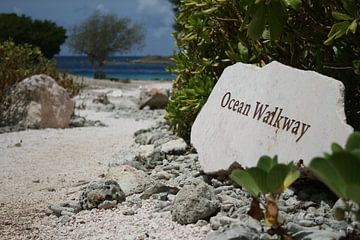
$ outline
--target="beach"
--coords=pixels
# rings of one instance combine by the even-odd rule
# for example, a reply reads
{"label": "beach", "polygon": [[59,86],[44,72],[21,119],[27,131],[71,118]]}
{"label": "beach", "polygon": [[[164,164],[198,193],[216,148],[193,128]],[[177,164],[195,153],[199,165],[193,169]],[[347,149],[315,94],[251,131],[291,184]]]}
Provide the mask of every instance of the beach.
{"label": "beach", "polygon": [[[108,93],[110,102],[115,103],[116,109],[112,111],[93,108],[75,110],[76,115],[82,116],[89,120],[97,120],[102,122],[106,127],[101,126],[60,129],[52,129],[30,130],[0,134],[0,207],[0,234],[2,239],[105,239],[103,229],[107,222],[114,218],[115,211],[111,210],[95,212],[85,211],[82,217],[91,219],[94,214],[99,216],[95,226],[89,223],[83,224],[87,230],[82,229],[78,233],[75,226],[71,231],[65,230],[69,227],[58,224],[58,219],[46,216],[46,210],[49,204],[70,200],[78,200],[81,189],[88,183],[102,176],[106,173],[111,156],[117,152],[130,148],[134,143],[134,132],[140,129],[149,127],[164,116],[164,110],[146,110],[156,112],[156,114],[150,113],[145,114],[139,113],[136,103],[142,88],[171,88],[171,82],[157,81],[133,81],[126,83],[97,80],[85,78],[84,82],[89,85],[83,92],[83,96],[89,96],[100,91]],[[130,233],[134,231],[138,235],[144,231],[151,232],[154,226],[134,225],[139,216],[126,223],[124,216],[120,214],[118,228]],[[203,235],[184,231],[190,226],[183,226],[172,223],[161,231],[172,231],[171,235],[180,234],[182,240],[186,234]],[[152,218],[151,213],[154,207],[154,202],[148,201],[140,214],[141,218]],[[169,221],[170,213],[166,218],[158,217],[160,222]],[[115,239],[116,234],[110,234],[107,239]],[[85,98],[76,97],[77,104]],[[157,239],[166,239],[162,233]],[[134,105],[128,104],[129,100]],[[134,111],[130,111],[133,106]]]}

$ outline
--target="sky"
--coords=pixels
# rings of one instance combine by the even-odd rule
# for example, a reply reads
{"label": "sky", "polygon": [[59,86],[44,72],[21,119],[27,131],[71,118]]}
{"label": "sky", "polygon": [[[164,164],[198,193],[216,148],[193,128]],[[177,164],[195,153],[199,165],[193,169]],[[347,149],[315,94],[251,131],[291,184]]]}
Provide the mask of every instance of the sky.
{"label": "sky", "polygon": [[[35,19],[47,19],[53,21],[67,29],[75,24],[79,24],[96,10],[106,13],[110,13],[115,14],[119,17],[125,17],[129,18],[135,23],[143,24],[145,31],[145,46],[143,50],[130,52],[128,55],[160,55],[167,56],[172,54],[174,50],[174,39],[170,36],[173,31],[172,27],[174,20],[174,15],[170,3],[166,0],[0,0],[0,13],[11,13],[24,14],[30,16]],[[71,55],[72,53],[64,43],[60,55]]]}

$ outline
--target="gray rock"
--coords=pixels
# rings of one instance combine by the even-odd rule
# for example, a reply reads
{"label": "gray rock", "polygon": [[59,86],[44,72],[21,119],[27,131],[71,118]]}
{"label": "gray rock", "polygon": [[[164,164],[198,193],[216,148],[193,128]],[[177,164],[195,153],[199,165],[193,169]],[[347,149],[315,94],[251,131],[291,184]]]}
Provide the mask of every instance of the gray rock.
{"label": "gray rock", "polygon": [[106,127],[107,125],[102,122],[98,120],[94,121],[90,120],[88,120],[85,118],[84,117],[75,115],[74,117],[73,115],[70,121],[69,126],[70,127],[74,128],[79,127]]}
{"label": "gray rock", "polygon": [[173,195],[178,193],[179,191],[180,190],[176,187],[171,186],[163,184],[163,183],[156,182],[154,186],[152,186],[145,190],[141,196],[139,197],[142,199],[148,199],[153,195],[159,193],[166,193],[173,194]]}
{"label": "gray rock", "polygon": [[157,179],[163,179],[168,180],[172,178],[173,176],[167,172],[165,171],[159,171],[161,172],[157,172],[155,175]]}
{"label": "gray rock", "polygon": [[136,214],[137,213],[133,210],[131,209],[129,210],[125,210],[123,213],[123,215],[127,216],[131,216]]}
{"label": "gray rock", "polygon": [[100,93],[93,99],[93,103],[97,103],[106,105],[110,104],[110,102],[106,93]]}
{"label": "gray rock", "polygon": [[333,214],[335,218],[335,219],[339,220],[343,220],[345,217],[345,212],[347,208],[345,201],[340,198],[334,205],[331,211]]}
{"label": "gray rock", "polygon": [[340,232],[336,232],[321,230],[317,230],[311,229],[313,230],[308,229],[310,230],[305,230],[298,232],[294,234],[293,235],[294,240],[335,240],[339,240],[345,237],[345,234],[344,234]]}
{"label": "gray rock", "polygon": [[0,105],[0,126],[10,126],[19,125],[28,128],[65,128],[69,127],[70,118],[74,111],[74,102],[64,88],[58,85],[54,79],[46,75],[42,74],[43,75],[37,75],[27,78],[16,84]]}
{"label": "gray rock", "polygon": [[177,155],[182,154],[186,152],[187,145],[185,141],[183,139],[179,138],[180,139],[173,140],[166,143],[161,146],[161,151],[167,154],[172,154]]}
{"label": "gray rock", "polygon": [[109,162],[109,168],[123,165],[128,165],[141,170],[145,169],[143,165],[139,161],[139,153],[131,149],[127,149],[129,150],[123,150],[117,153],[112,156]]}
{"label": "gray rock", "polygon": [[138,170],[132,167],[127,165],[123,165],[123,166],[112,167],[108,169],[108,171],[106,175],[105,174],[106,179],[111,179],[115,180],[119,184],[121,189],[125,194],[127,196],[137,193],[141,193],[142,192],[149,187],[154,184],[154,182],[144,171]]}
{"label": "gray rock", "polygon": [[142,109],[146,106],[149,106],[151,110],[152,109],[164,109],[166,106],[169,100],[169,95],[168,97],[167,93],[161,91],[161,90],[154,88],[150,88],[152,89],[143,89],[140,94],[140,109]]}
{"label": "gray rock", "polygon": [[74,212],[66,211],[62,211],[61,214],[63,216],[69,216],[70,217],[75,215],[75,213]]}
{"label": "gray rock", "polygon": [[117,201],[115,200],[110,201],[106,200],[104,201],[98,205],[98,209],[108,209],[115,208],[117,204]]}
{"label": "gray rock", "polygon": [[152,133],[151,133],[148,138],[147,140],[147,144],[153,144],[158,141],[162,139],[163,139],[169,135],[168,133],[161,131],[156,131]]}
{"label": "gray rock", "polygon": [[83,209],[91,209],[96,208],[105,201],[111,201],[115,200],[117,204],[125,200],[125,195],[116,181],[112,180],[95,180],[88,184],[85,190],[80,197],[80,204]]}
{"label": "gray rock", "polygon": [[200,180],[196,180],[184,186],[178,193],[175,198],[172,208],[171,212],[173,220],[181,224],[196,223],[198,220],[207,218],[214,214],[218,210],[219,204],[218,200],[215,195],[213,187],[212,187]]}
{"label": "gray rock", "polygon": [[259,239],[259,235],[249,228],[245,226],[239,225],[235,225],[237,226],[232,226],[228,228],[223,229],[213,232],[211,232],[207,235],[206,240],[252,240]]}
{"label": "gray rock", "polygon": [[60,224],[64,225],[71,220],[71,216],[65,215],[64,215],[60,217],[58,221]]}
{"label": "gray rock", "polygon": [[[65,215],[67,214],[66,213],[70,212],[72,213],[72,216],[75,212],[75,210],[74,209],[69,207],[63,206],[56,204],[52,204],[48,206],[48,208],[51,212],[51,214],[52,214],[59,217],[59,216],[64,215]],[[65,214],[62,214],[64,213],[65,213]]]}
{"label": "gray rock", "polygon": [[315,225],[315,223],[313,221],[309,220],[301,220],[297,223],[300,225],[306,227],[311,227]]}
{"label": "gray rock", "polygon": [[217,230],[222,227],[227,226],[234,225],[238,225],[242,223],[243,222],[236,218],[232,218],[226,215],[226,214],[222,212],[220,213],[219,213],[215,216],[210,218],[210,225],[213,230]]}

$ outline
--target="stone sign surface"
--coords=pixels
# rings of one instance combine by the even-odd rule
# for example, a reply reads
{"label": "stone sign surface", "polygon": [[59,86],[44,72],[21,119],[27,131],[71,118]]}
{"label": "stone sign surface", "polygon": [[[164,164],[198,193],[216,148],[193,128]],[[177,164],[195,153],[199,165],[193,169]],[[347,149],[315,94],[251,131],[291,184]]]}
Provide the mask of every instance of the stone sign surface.
{"label": "stone sign surface", "polygon": [[322,156],[324,152],[329,152],[332,143],[345,144],[347,138],[353,130],[346,122],[344,111],[344,99],[343,95],[344,87],[341,82],[312,71],[304,71],[292,68],[274,61],[262,68],[246,64],[238,63],[225,69],[212,92],[193,125],[191,135],[191,142],[198,152],[200,164],[205,172],[210,173],[228,169],[235,161],[245,167],[255,166],[259,158],[264,155],[274,156],[278,154],[279,162],[285,163],[302,159],[306,165],[314,156]]}

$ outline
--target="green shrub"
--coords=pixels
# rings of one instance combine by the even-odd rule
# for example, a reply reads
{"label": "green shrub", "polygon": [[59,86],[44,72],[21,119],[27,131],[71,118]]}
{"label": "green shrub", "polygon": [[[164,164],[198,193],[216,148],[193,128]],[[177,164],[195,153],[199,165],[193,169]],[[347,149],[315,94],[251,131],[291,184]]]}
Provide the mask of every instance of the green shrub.
{"label": "green shrub", "polygon": [[[350,213],[352,209],[350,201],[354,202],[360,206],[360,174],[359,176],[360,168],[360,133],[355,131],[349,138],[346,144],[345,148],[343,148],[337,144],[332,145],[332,154],[327,154],[323,157],[314,158],[309,165],[310,170],[325,184],[340,198],[344,200]],[[345,215],[342,211],[338,210],[336,216],[339,220],[344,218]],[[360,211],[358,208],[353,214],[360,220]]]}
{"label": "green shrub", "polygon": [[194,79],[211,79],[214,85],[225,67],[238,62],[250,63],[262,66],[274,60],[303,70],[314,70],[328,76],[341,80],[346,88],[346,97],[345,108],[348,121],[355,129],[360,129],[360,35],[357,28],[359,21],[360,3],[355,0],[233,0],[209,0],[205,1],[195,0],[171,1],[176,4],[176,31],[173,35],[176,40],[178,50],[173,57],[176,65],[169,70],[177,74],[170,106],[167,110],[168,114],[168,121],[174,130],[181,136],[188,136],[193,122],[196,116],[185,117],[178,111],[192,112],[189,108],[182,108],[187,106],[185,99],[176,97],[178,91],[190,89],[195,85],[189,83]]}
{"label": "green shrub", "polygon": [[54,78],[62,86],[68,91],[71,96],[73,96],[77,94],[83,86],[83,84],[76,82],[68,75],[59,73],[56,68],[56,62],[53,60],[49,60],[43,56],[39,48],[27,44],[21,45],[17,45],[11,41],[7,41],[0,43],[0,101],[14,84],[30,76],[38,74],[46,74]]}
{"label": "green shrub", "polygon": [[190,139],[189,131],[183,131],[192,127],[188,123],[192,123],[201,109],[201,108],[205,103],[213,87],[214,83],[212,79],[208,77],[202,78],[198,77],[194,77],[188,82],[186,87],[177,91],[172,94],[172,100],[167,107],[168,113],[166,117],[167,120],[172,121],[172,125],[173,129],[177,129],[178,133],[186,139]]}

